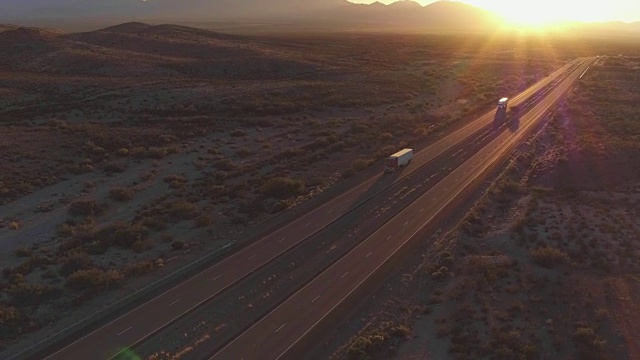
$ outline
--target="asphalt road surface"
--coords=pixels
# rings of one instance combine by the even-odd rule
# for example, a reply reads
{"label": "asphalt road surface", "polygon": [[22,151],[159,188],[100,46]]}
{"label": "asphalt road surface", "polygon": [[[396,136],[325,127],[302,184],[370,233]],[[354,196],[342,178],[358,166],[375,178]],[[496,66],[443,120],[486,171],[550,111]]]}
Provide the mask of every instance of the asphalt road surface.
{"label": "asphalt road surface", "polygon": [[572,74],[527,113],[521,117],[516,132],[504,131],[488,145],[478,152],[373,234],[334,264],[264,317],[211,358],[211,360],[236,359],[278,359],[282,357],[295,357],[289,351],[351,294],[380,268],[414,236],[427,225],[459,195],[469,187],[474,186],[492,169],[502,163],[519,143],[528,137],[535,126],[556,103],[594,59],[590,59],[577,68]]}
{"label": "asphalt road surface", "polygon": [[[239,281],[330,224],[363,202],[376,195],[381,189],[374,185],[379,184],[381,174],[364,182],[263,238],[158,296],[50,355],[45,359],[96,359],[112,357],[124,349],[130,348]],[[399,181],[417,169],[433,160],[486,126],[493,120],[494,111],[491,111],[463,127],[442,138],[415,155],[410,166],[391,181]],[[551,83],[583,59],[575,59],[509,101],[512,106],[525,102],[530,96]]]}

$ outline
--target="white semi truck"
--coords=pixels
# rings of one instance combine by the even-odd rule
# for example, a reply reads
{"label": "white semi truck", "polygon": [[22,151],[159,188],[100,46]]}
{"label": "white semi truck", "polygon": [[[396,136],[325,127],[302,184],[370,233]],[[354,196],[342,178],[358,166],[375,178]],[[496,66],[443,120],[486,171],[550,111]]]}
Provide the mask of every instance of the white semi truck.
{"label": "white semi truck", "polygon": [[508,103],[509,99],[505,97],[506,98],[501,98],[498,103],[498,104],[494,118],[494,126],[498,127],[499,126],[507,122]]}
{"label": "white semi truck", "polygon": [[408,165],[413,157],[413,149],[406,148],[390,156],[389,158],[385,159],[384,168],[384,173],[393,173],[397,169],[404,166]]}

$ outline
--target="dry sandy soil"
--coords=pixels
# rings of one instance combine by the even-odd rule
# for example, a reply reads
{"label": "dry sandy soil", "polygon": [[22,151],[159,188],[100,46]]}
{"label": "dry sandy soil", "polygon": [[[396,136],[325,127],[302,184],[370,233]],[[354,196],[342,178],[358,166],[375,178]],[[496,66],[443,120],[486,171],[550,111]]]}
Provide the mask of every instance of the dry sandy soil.
{"label": "dry sandy soil", "polygon": [[480,359],[640,359],[639,325],[640,283],[640,178],[638,158],[640,127],[639,95],[640,59],[637,48],[634,54],[602,58],[576,86],[539,132],[519,148],[506,168],[452,231],[424,239],[421,254],[408,260],[400,271],[385,282],[374,296],[313,353],[312,357],[342,359]]}
{"label": "dry sandy soil", "polygon": [[428,36],[409,35],[335,34],[295,36],[235,36],[179,26],[130,23],[98,31],[71,34],[47,29],[0,27],[0,157],[5,165],[0,177],[0,264],[4,270],[0,285],[0,322],[7,325],[0,333],[1,357],[26,346],[200,257],[233,244],[241,244],[275,223],[277,216],[324,192],[340,180],[374,164],[398,148],[428,139],[455,122],[492,107],[495,99],[523,88],[570,59],[586,53],[590,45],[557,40],[468,35]]}

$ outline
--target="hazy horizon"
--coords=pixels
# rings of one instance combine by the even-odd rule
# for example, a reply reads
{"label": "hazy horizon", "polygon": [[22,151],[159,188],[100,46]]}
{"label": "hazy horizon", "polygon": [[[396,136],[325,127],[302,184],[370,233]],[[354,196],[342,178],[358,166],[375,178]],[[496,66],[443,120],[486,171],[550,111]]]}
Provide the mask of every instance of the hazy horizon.
{"label": "hazy horizon", "polygon": [[[617,21],[630,22],[640,22],[640,2],[633,0],[611,0],[607,2],[586,2],[578,0],[538,0],[534,2],[529,0],[466,0],[454,2],[462,2],[488,10],[507,17],[514,17],[519,21],[531,22],[562,21],[604,22]],[[379,2],[389,4],[400,1],[414,1],[424,6],[437,1],[431,0],[348,0],[353,3],[368,4]],[[556,11],[548,11],[554,7]]]}
{"label": "hazy horizon", "polygon": [[[351,29],[363,29],[379,31],[395,30],[424,31],[492,31],[502,26],[507,29],[562,30],[579,30],[590,26],[594,32],[608,31],[637,33],[640,29],[639,18],[632,18],[630,14],[640,14],[640,5],[627,0],[612,0],[616,7],[600,3],[577,5],[577,0],[569,0],[561,2],[550,0],[531,1],[483,0],[449,1],[417,0],[381,0],[386,4],[406,2],[397,6],[384,7],[356,5],[374,3],[374,0],[271,0],[112,0],[108,2],[97,0],[3,0],[0,10],[0,23],[11,23],[26,26],[66,27],[80,29],[94,28],[126,22],[161,22],[165,23],[226,22],[255,27],[259,22],[281,30],[281,25],[318,29],[330,30]],[[612,21],[628,22],[625,24],[605,24]]]}

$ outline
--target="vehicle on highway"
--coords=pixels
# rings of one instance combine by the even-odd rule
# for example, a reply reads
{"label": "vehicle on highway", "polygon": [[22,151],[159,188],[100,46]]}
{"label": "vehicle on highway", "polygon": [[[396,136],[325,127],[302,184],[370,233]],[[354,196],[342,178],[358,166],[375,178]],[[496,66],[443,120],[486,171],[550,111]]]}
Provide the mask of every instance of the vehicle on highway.
{"label": "vehicle on highway", "polygon": [[385,160],[384,167],[384,173],[393,173],[397,169],[404,166],[408,165],[413,157],[413,149],[406,148],[392,155]]}
{"label": "vehicle on highway", "polygon": [[494,126],[498,127],[507,121],[508,105],[508,103],[509,99],[505,97],[499,100],[498,104],[494,118]]}

